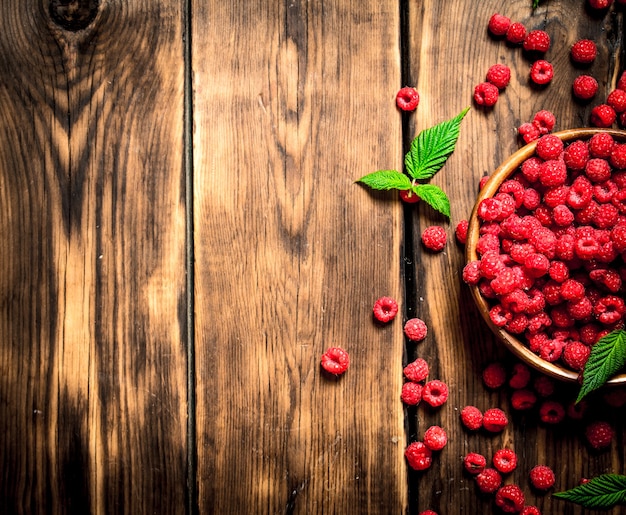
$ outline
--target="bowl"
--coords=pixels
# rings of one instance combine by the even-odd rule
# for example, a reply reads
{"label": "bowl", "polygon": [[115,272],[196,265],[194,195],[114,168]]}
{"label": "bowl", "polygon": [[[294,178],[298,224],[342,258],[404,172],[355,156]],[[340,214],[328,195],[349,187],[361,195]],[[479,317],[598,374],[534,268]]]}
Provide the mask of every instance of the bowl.
{"label": "bowl", "polygon": [[[579,373],[556,363],[546,361],[532,351],[518,338],[504,329],[495,325],[489,317],[490,303],[481,294],[477,285],[469,285],[474,300],[482,316],[496,337],[515,355],[523,362],[537,370],[553,378],[569,382],[578,382]],[[469,221],[466,245],[466,256],[467,262],[477,260],[476,244],[479,238],[480,221],[477,215],[478,207],[481,201],[496,194],[501,184],[514,173],[523,162],[535,153],[536,141],[524,146],[507,158],[495,171],[479,193]],[[599,132],[609,132],[616,141],[626,142],[626,131],[610,129],[580,128],[566,130],[553,133],[566,143],[578,139],[587,139]],[[626,385],[626,372],[612,377],[607,383],[613,385]]]}

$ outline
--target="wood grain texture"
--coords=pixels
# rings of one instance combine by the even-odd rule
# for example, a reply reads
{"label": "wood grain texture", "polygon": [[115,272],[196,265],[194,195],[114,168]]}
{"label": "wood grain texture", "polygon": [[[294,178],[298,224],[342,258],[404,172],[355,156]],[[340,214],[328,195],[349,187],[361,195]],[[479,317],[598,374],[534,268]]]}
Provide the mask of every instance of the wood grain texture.
{"label": "wood grain texture", "polygon": [[179,2],[101,1],[77,30],[66,30],[50,14],[69,15],[55,10],[60,2],[20,1],[1,2],[0,17],[0,230],[4,243],[0,251],[0,508],[3,513],[172,513],[186,506],[186,389],[185,310],[185,218],[183,160],[183,83],[182,17]]}
{"label": "wood grain texture", "polygon": [[[400,299],[401,210],[394,194],[373,195],[353,182],[374,169],[401,167],[401,123],[393,101],[400,82],[398,6],[396,2],[295,2],[248,3],[235,7],[225,3],[193,2],[194,137],[195,247],[195,307],[199,512],[264,513],[402,513],[406,503],[403,414],[399,399],[403,345],[399,326],[376,327],[370,310],[376,298],[386,294]],[[351,355],[351,368],[337,381],[321,374],[319,360],[326,347],[344,346]]]}
{"label": "wood grain texture", "polygon": [[[410,126],[411,137],[434,123],[451,117],[472,102],[473,87],[484,80],[488,67],[498,62],[508,65],[512,71],[511,82],[492,109],[473,108],[464,120],[457,149],[444,168],[432,181],[447,191],[452,203],[452,216],[449,224],[422,205],[412,212],[413,240],[418,242],[422,230],[429,225],[443,223],[451,236],[457,221],[469,217],[477,192],[480,178],[494,170],[502,160],[519,147],[515,129],[541,109],[553,110],[557,118],[557,129],[588,126],[591,106],[604,100],[624,66],[623,13],[612,11],[604,16],[593,16],[582,2],[544,1],[534,13],[528,0],[507,2],[490,1],[468,4],[462,1],[409,3],[408,42],[410,84],[416,85],[421,95],[420,105]],[[589,452],[582,436],[583,423],[568,423],[553,428],[539,422],[536,411],[526,414],[512,413],[508,391],[490,392],[483,387],[480,374],[486,363],[501,359],[510,367],[514,360],[495,340],[477,311],[460,277],[464,261],[464,249],[452,242],[443,254],[430,254],[416,244],[413,259],[417,263],[415,289],[407,293],[416,315],[425,319],[431,328],[432,337],[414,350],[414,356],[422,356],[430,362],[432,371],[449,384],[453,392],[446,408],[435,412],[419,410],[412,414],[410,440],[420,439],[427,426],[437,423],[448,429],[449,443],[434,468],[425,474],[411,475],[410,504],[415,513],[428,508],[441,513],[498,513],[491,498],[479,495],[471,477],[463,473],[461,458],[470,451],[483,453],[489,459],[499,447],[513,447],[521,457],[518,468],[506,481],[519,483],[527,494],[527,501],[540,507],[543,513],[577,514],[594,513],[538,493],[530,488],[527,474],[532,466],[543,463],[554,467],[557,477],[556,490],[576,487],[580,478],[607,472],[624,473],[624,412],[607,409],[595,415],[615,422],[618,436],[610,453]],[[486,29],[489,18],[496,11],[524,24],[529,29],[542,28],[551,35],[552,45],[545,57],[555,65],[555,78],[547,88],[529,86],[528,71],[533,58],[516,47],[489,36]],[[482,409],[499,406],[510,414],[511,422],[504,433],[490,437],[464,432],[459,421],[459,410],[470,403]],[[572,101],[571,83],[580,73],[592,73],[601,84],[595,103],[581,104]],[[575,67],[569,59],[569,47],[580,38],[590,38],[598,43],[598,58],[589,68]],[[564,402],[573,399],[574,389],[559,386],[555,397]]]}

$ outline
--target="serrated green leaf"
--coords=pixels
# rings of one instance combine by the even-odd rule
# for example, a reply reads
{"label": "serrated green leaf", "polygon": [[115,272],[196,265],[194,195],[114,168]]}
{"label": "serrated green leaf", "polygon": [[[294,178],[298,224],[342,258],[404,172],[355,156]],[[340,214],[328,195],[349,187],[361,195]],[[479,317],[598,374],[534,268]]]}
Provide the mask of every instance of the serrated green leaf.
{"label": "serrated green leaf", "polygon": [[626,364],[626,331],[622,330],[615,330],[602,338],[592,347],[590,356],[584,368],[583,375],[583,381],[576,402],[578,402],[590,392],[599,388],[603,385]]}
{"label": "serrated green leaf", "polygon": [[626,503],[626,476],[614,474],[604,474],[592,479],[588,482],[566,491],[554,493],[553,496],[562,499],[573,502],[587,508],[595,509],[598,508],[609,508],[617,505]]}
{"label": "serrated green leaf", "polygon": [[409,175],[417,180],[426,180],[435,175],[443,166],[454,150],[460,131],[460,123],[469,110],[468,106],[455,117],[420,132],[412,142],[410,150],[405,156],[405,167]]}
{"label": "serrated green leaf", "polygon": [[450,217],[450,203],[448,198],[444,191],[436,185],[426,184],[415,185],[413,189],[417,195],[434,209],[448,217]]}
{"label": "serrated green leaf", "polygon": [[357,180],[373,189],[380,190],[387,190],[391,189],[406,190],[411,188],[411,180],[404,174],[395,170],[380,170],[364,176]]}

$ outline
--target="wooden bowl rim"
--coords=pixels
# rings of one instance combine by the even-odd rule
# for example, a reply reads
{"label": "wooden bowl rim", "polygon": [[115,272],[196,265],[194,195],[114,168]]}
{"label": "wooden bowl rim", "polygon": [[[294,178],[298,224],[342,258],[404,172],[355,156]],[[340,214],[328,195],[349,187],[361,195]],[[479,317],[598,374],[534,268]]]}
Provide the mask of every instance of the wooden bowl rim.
{"label": "wooden bowl rim", "polygon": [[[547,375],[556,379],[572,382],[578,382],[578,373],[542,359],[517,338],[503,329],[494,325],[489,316],[489,305],[486,299],[482,297],[477,285],[470,285],[470,290],[482,316],[492,331],[505,345],[511,352],[524,362]],[[535,154],[536,140],[521,148],[504,161],[495,171],[479,193],[469,221],[466,245],[466,261],[470,262],[478,259],[476,248],[479,235],[479,221],[477,215],[478,207],[481,201],[494,195],[500,186],[524,161]],[[610,134],[619,141],[626,141],[626,131],[613,129],[587,128],[577,128],[552,133],[565,142],[577,139],[588,139],[596,133],[605,132]],[[626,372],[609,379],[608,385],[621,385],[626,384]]]}

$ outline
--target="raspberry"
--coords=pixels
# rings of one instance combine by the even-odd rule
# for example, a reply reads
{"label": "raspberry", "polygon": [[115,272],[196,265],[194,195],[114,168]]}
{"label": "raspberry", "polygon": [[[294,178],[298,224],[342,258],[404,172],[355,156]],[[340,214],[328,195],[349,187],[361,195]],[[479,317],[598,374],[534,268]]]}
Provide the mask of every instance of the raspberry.
{"label": "raspberry", "polygon": [[527,34],[527,29],[522,23],[518,22],[512,22],[509,26],[506,32],[506,39],[509,43],[516,44],[522,44]]}
{"label": "raspberry", "polygon": [[613,293],[617,293],[621,288],[622,284],[622,280],[618,272],[614,270],[610,269],[597,269],[589,272],[589,276],[592,280],[598,284],[600,284],[608,290]]}
{"label": "raspberry", "polygon": [[422,358],[418,358],[405,366],[403,370],[403,374],[409,381],[418,382],[424,381],[428,377],[429,371],[429,367],[427,362]]}
{"label": "raspberry", "polygon": [[435,511],[431,510],[426,510],[421,512],[417,515],[438,515]]}
{"label": "raspberry", "polygon": [[515,452],[511,449],[499,449],[494,453],[493,460],[493,464],[495,469],[504,474],[512,472],[517,466],[517,456]]}
{"label": "raspberry", "polygon": [[626,225],[622,224],[617,224],[611,231],[611,240],[614,244],[616,249],[620,252],[626,251]]}
{"label": "raspberry", "polygon": [[464,220],[459,221],[455,229],[455,236],[458,242],[463,245],[466,243],[468,230],[468,221],[464,219]]}
{"label": "raspberry", "polygon": [[536,156],[532,156],[524,161],[521,166],[521,171],[523,176],[531,183],[536,182],[539,178],[541,172],[541,168],[542,160]]}
{"label": "raspberry", "polygon": [[[476,245],[476,252],[484,258],[488,253],[495,253],[500,264],[503,266],[505,265],[499,257],[500,241],[497,235],[487,233],[480,236],[478,241]],[[498,265],[497,271],[503,267]],[[495,277],[495,272],[494,274],[491,278]]]}
{"label": "raspberry", "polygon": [[626,169],[626,143],[622,144],[618,144],[614,145],[609,158],[610,162],[615,168],[622,169]]}
{"label": "raspberry", "polygon": [[496,492],[500,486],[502,482],[502,478],[500,474],[496,469],[490,468],[486,468],[476,476],[476,482],[480,491],[484,493],[490,494]]}
{"label": "raspberry", "polygon": [[[619,213],[616,207],[612,204],[603,204],[598,207],[592,218],[593,223],[600,229],[609,229],[613,227],[616,223],[618,218]],[[599,260],[599,256],[597,256]]]}
{"label": "raspberry", "polygon": [[568,417],[574,420],[582,420],[584,417],[588,407],[585,400],[582,400],[577,403],[573,401],[568,404],[566,411]]}
{"label": "raspberry", "polygon": [[404,326],[404,333],[409,340],[417,342],[424,340],[427,334],[427,327],[424,321],[418,318],[412,318],[407,321]]}
{"label": "raspberry", "polygon": [[508,419],[503,411],[498,408],[489,408],[483,415],[483,426],[487,431],[492,432],[501,432],[508,423]]}
{"label": "raspberry", "polygon": [[431,380],[426,383],[423,389],[422,399],[432,407],[438,407],[442,405],[447,401],[448,395],[448,388],[446,384],[439,380]]}
{"label": "raspberry", "polygon": [[620,89],[616,89],[609,93],[607,100],[607,104],[614,109],[615,113],[622,113],[626,111],[626,91]]}
{"label": "raspberry", "polygon": [[496,493],[495,499],[495,503],[504,513],[518,513],[523,509],[525,502],[524,494],[520,487],[514,484],[510,484],[501,487]]}
{"label": "raspberry", "polygon": [[418,441],[410,443],[405,450],[404,454],[410,467],[415,470],[420,471],[428,469],[432,463],[432,451],[426,447],[423,442]]}
{"label": "raspberry", "polygon": [[588,297],[584,297],[577,301],[572,302],[568,302],[566,307],[568,315],[575,320],[585,320],[589,318],[592,314],[593,309],[593,305]]}
{"label": "raspberry", "polygon": [[559,360],[561,356],[564,344],[563,342],[557,339],[550,339],[542,345],[539,351],[539,356],[544,360],[550,362],[555,362]]}
{"label": "raspberry", "polygon": [[587,235],[578,238],[575,243],[575,250],[576,256],[582,259],[587,260],[593,259],[599,251],[599,246],[597,241],[594,236]]}
{"label": "raspberry", "polygon": [[545,60],[537,60],[531,65],[530,72],[530,78],[535,84],[542,85],[548,84],[553,79],[554,73],[553,67],[551,63]]}
{"label": "raspberry", "polygon": [[490,18],[488,24],[488,30],[495,36],[504,36],[509,28],[511,24],[511,20],[507,17],[499,14],[495,12]]}
{"label": "raspberry", "polygon": [[474,452],[470,452],[464,457],[463,461],[465,470],[471,474],[474,475],[480,474],[486,467],[486,459],[483,455]]}
{"label": "raspberry", "polygon": [[591,158],[587,163],[585,169],[585,174],[591,182],[604,182],[610,179],[611,175],[611,168],[609,163],[606,159],[600,158]]}
{"label": "raspberry", "polygon": [[587,206],[592,201],[593,192],[591,183],[585,176],[581,175],[576,178],[572,184],[568,192],[568,196],[566,201],[569,206],[575,209],[581,209]]}
{"label": "raspberry", "polygon": [[[586,143],[581,140],[576,140],[569,145],[565,150],[563,156],[563,160],[568,168],[573,171],[583,171],[589,158],[589,149]],[[573,186],[576,180],[574,180]]]}
{"label": "raspberry", "polygon": [[545,31],[541,30],[531,30],[527,35],[523,42],[523,49],[530,52],[537,52],[546,53],[550,46],[550,37]]}
{"label": "raspberry", "polygon": [[489,175],[486,175],[482,176],[479,182],[479,190],[482,190],[489,179],[490,177]]}
{"label": "raspberry", "polygon": [[399,195],[402,201],[403,201],[410,204],[419,202],[421,199],[412,189],[408,189],[406,190],[399,190]]}
{"label": "raspberry", "polygon": [[545,160],[554,160],[558,158],[563,151],[564,147],[562,140],[557,136],[550,134],[546,134],[539,139],[536,146],[536,153],[539,158]]}
{"label": "raspberry", "polygon": [[376,301],[373,307],[373,312],[374,316],[379,322],[386,323],[394,319],[397,314],[398,310],[398,304],[393,298],[384,296],[376,300]]}
{"label": "raspberry", "polygon": [[567,169],[565,163],[561,160],[554,159],[541,163],[539,179],[542,185],[550,187],[563,185],[567,178]]}
{"label": "raspberry", "polygon": [[561,288],[561,296],[564,300],[571,301],[575,301],[579,300],[583,298],[585,294],[585,289],[584,285],[575,279],[568,279],[562,283]]}
{"label": "raspberry", "polygon": [[506,371],[503,365],[499,362],[492,362],[487,365],[482,372],[482,379],[485,386],[491,389],[495,389],[499,388],[505,384],[506,380]]}
{"label": "raspberry", "polygon": [[396,96],[396,103],[397,107],[404,111],[413,111],[417,108],[420,99],[419,94],[415,88],[409,87],[402,87],[398,92]]}
{"label": "raspberry", "polygon": [[464,426],[468,429],[472,431],[477,430],[482,427],[483,421],[483,414],[477,407],[473,406],[465,406],[461,411],[461,420]]}
{"label": "raspberry", "polygon": [[612,427],[609,423],[602,421],[596,421],[589,424],[585,430],[585,436],[587,441],[593,449],[600,450],[606,449],[611,445],[614,435],[614,431]]}
{"label": "raspberry", "polygon": [[477,105],[483,105],[489,107],[495,105],[498,99],[499,95],[499,91],[497,87],[489,82],[483,82],[475,86],[473,97],[474,100]]}
{"label": "raspberry", "polygon": [[600,132],[593,135],[588,141],[588,145],[590,156],[596,158],[608,158],[615,144],[613,137],[608,132]]}
{"label": "raspberry", "polygon": [[518,129],[518,134],[521,136],[525,143],[529,143],[536,140],[540,137],[540,132],[539,128],[530,122],[527,122],[520,125]]}
{"label": "raspberry", "polygon": [[538,128],[540,133],[543,135],[551,132],[556,124],[556,119],[555,115],[551,112],[547,110],[541,110],[536,113],[533,118],[532,123]]}
{"label": "raspberry", "polygon": [[511,395],[511,404],[513,408],[518,411],[522,411],[530,409],[536,404],[537,398],[535,394],[531,391],[523,388],[514,391]]}
{"label": "raspberry", "polygon": [[520,515],[542,515],[540,510],[535,506],[531,505],[526,505],[528,506],[524,506],[524,507],[520,513]]}
{"label": "raspberry", "polygon": [[401,399],[405,404],[413,406],[418,405],[421,400],[422,394],[422,385],[418,383],[412,381],[403,383],[401,394]]}
{"label": "raspberry", "polygon": [[540,396],[545,398],[550,396],[554,393],[555,385],[553,380],[547,376],[543,375],[538,375],[535,379],[533,383],[533,387],[536,392]]}
{"label": "raspberry", "polygon": [[498,295],[505,295],[512,292],[521,286],[520,282],[520,278],[513,268],[504,267],[496,273],[496,277],[492,280],[490,284],[494,292]]}
{"label": "raspberry", "polygon": [[525,388],[528,384],[531,377],[531,373],[529,367],[522,363],[515,363],[512,369],[511,376],[509,380],[509,386],[514,389],[518,389]]}
{"label": "raspberry", "polygon": [[480,261],[476,260],[467,263],[464,267],[462,273],[462,277],[464,282],[470,285],[477,285],[481,277],[480,266]]}
{"label": "raspberry", "polygon": [[592,126],[603,128],[610,128],[616,120],[616,113],[613,108],[606,104],[600,104],[592,108],[590,116],[590,122]]}
{"label": "raspberry", "polygon": [[544,275],[548,272],[550,266],[550,262],[547,257],[542,254],[537,253],[533,253],[526,257],[524,264],[525,270],[530,277],[536,278],[540,277]]}
{"label": "raspberry", "polygon": [[617,296],[609,295],[598,300],[594,306],[593,312],[599,322],[606,325],[611,325],[620,321],[626,311],[626,308],[623,299]]}
{"label": "raspberry", "polygon": [[589,100],[595,96],[598,90],[599,86],[597,80],[593,77],[589,75],[582,75],[573,80],[573,93],[576,98],[583,100]]}
{"label": "raspberry", "polygon": [[605,9],[609,7],[613,2],[613,0],[588,0],[589,6],[594,9],[599,10]]}
{"label": "raspberry", "polygon": [[553,218],[556,225],[561,226],[567,226],[571,224],[574,220],[574,215],[568,207],[564,205],[559,205],[554,208],[553,213]]}
{"label": "raspberry", "polygon": [[509,67],[505,65],[501,64],[494,64],[489,68],[487,72],[486,77],[487,82],[491,83],[499,89],[504,89],[508,84],[510,80],[511,76],[511,72]]}
{"label": "raspberry", "polygon": [[576,371],[582,371],[588,359],[591,351],[591,348],[578,341],[573,341],[566,344],[563,351],[562,358],[569,368]]}
{"label": "raspberry", "polygon": [[348,369],[350,362],[348,353],[343,349],[339,347],[330,347],[322,354],[321,363],[322,368],[329,373],[336,375],[342,374]]}
{"label": "raspberry", "polygon": [[582,39],[573,44],[570,51],[571,57],[574,62],[586,64],[593,62],[595,60],[597,53],[597,49],[595,44],[593,41],[586,39]]}
{"label": "raspberry", "polygon": [[539,415],[541,421],[547,424],[555,424],[560,423],[564,419],[565,415],[565,410],[562,404],[556,401],[552,400],[545,400],[542,404],[539,409]]}
{"label": "raspberry", "polygon": [[545,465],[537,465],[531,469],[529,474],[531,483],[533,487],[539,490],[546,490],[554,486],[555,482],[555,475],[552,469]]}
{"label": "raspberry", "polygon": [[423,440],[425,445],[432,451],[439,451],[443,449],[447,443],[447,435],[444,429],[439,426],[433,425],[435,426],[431,426],[425,431]]}
{"label": "raspberry", "polygon": [[421,238],[422,242],[426,248],[435,252],[442,251],[446,244],[447,236],[444,228],[440,226],[432,226],[425,229],[422,234]]}

